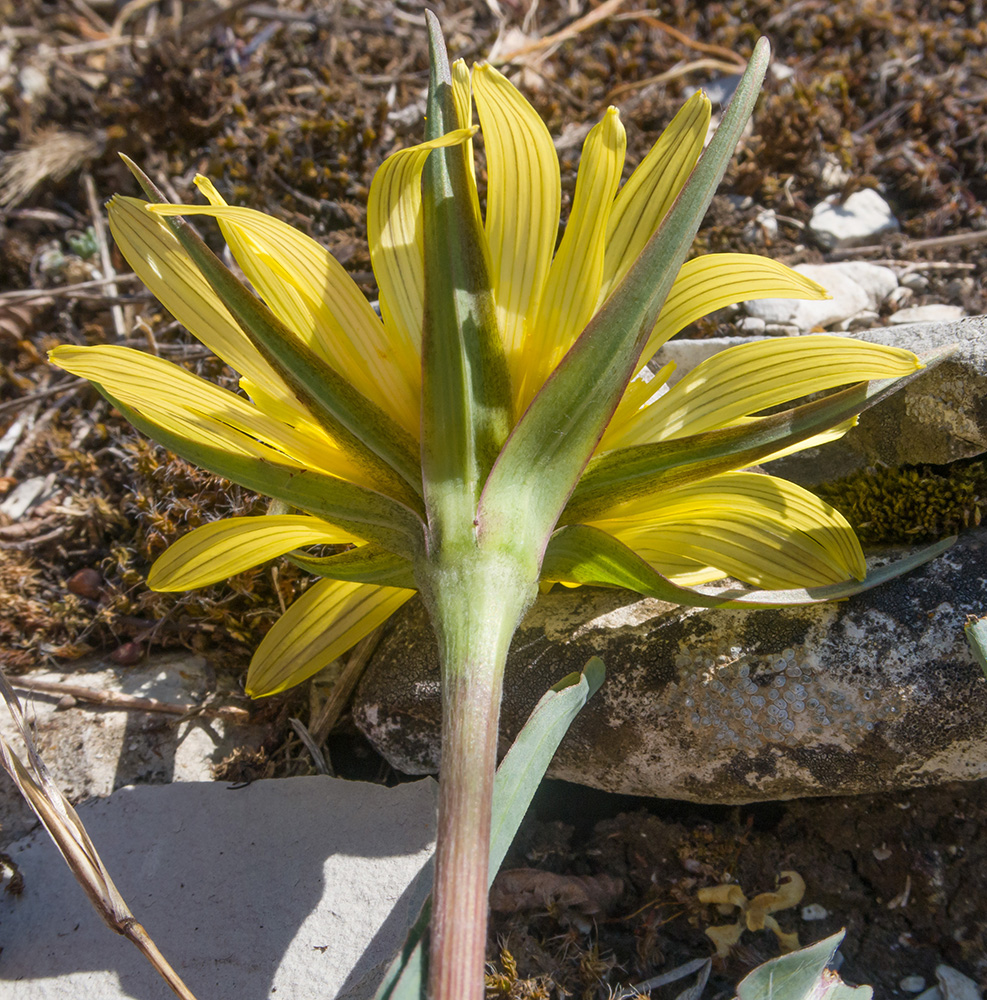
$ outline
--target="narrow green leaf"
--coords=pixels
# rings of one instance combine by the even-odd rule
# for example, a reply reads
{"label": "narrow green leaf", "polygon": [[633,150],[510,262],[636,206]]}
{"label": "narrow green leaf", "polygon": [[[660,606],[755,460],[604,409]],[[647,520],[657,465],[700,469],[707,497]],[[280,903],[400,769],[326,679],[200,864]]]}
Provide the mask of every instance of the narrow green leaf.
{"label": "narrow green leaf", "polygon": [[561,679],[540,700],[498,768],[494,786],[489,880],[492,884],[532,799],[562,739],[580,710],[601,686],[605,678],[605,668],[602,660],[594,655],[586,664],[581,673],[574,672]]}
{"label": "narrow green leaf", "polygon": [[[422,465],[430,507],[443,506],[449,496],[468,500],[470,522],[479,490],[509,432],[511,409],[506,360],[497,326],[486,245],[473,178],[467,158],[470,146],[462,145],[431,151],[423,175],[423,214],[425,287],[422,348],[423,406]],[[450,71],[441,29],[433,13],[427,10],[431,61],[426,138],[433,139],[470,123],[459,121],[452,96]]]}
{"label": "narrow green leaf", "polygon": [[987,616],[977,619],[972,619],[965,624],[965,633],[968,644],[975,658],[987,677]]}
{"label": "narrow green leaf", "polygon": [[663,489],[680,487],[721,473],[751,466],[772,454],[801,442],[866,410],[928,371],[953,353],[956,348],[950,345],[921,357],[926,367],[910,375],[856,384],[815,401],[758,419],[753,423],[718,429],[668,441],[616,450],[594,459],[582,476],[560,518],[561,525],[597,519],[620,504]]}
{"label": "narrow green leaf", "polygon": [[[315,420],[319,421],[360,466],[380,482],[383,490],[413,507],[420,507],[421,477],[417,445],[404,429],[372,402],[365,397],[282,323],[226,266],[209,248],[194,229],[182,217],[167,217],[167,222],[187,253],[254,346],[296,395]],[[124,156],[124,160],[151,199],[165,203],[162,195],[135,163]]]}
{"label": "narrow green leaf", "polygon": [[417,514],[393,498],[321,473],[233,455],[223,450],[189,440],[167,431],[120,402],[96,385],[101,392],[135,428],[186,460],[214,474],[223,476],[244,487],[320,517],[357,536],[379,544],[392,552],[410,558],[420,545],[423,526]]}
{"label": "narrow green leaf", "polygon": [[[494,789],[489,879],[492,883],[540,782],[560,742],[577,714],[603,683],[605,672],[602,660],[593,656],[579,673],[572,673],[563,678],[541,698],[497,770]],[[427,981],[427,962],[428,926],[431,914],[430,896],[375,995],[374,1000],[424,1000]]]}
{"label": "narrow green leaf", "polygon": [[413,589],[417,588],[410,561],[378,545],[370,544],[325,557],[315,557],[296,552],[287,555],[288,560],[303,569],[316,575],[333,579]]}
{"label": "narrow green leaf", "polygon": [[539,550],[544,545],[630,379],[663,304],[752,111],[769,61],[769,44],[763,38],[756,44],[752,58],[716,133],[659,228],[625,276],[535,398],[506,443],[490,475],[481,497],[479,518],[481,525],[498,524],[501,532]]}
{"label": "narrow green leaf", "polygon": [[828,975],[824,972],[844,937],[845,931],[841,931],[812,945],[767,961],[753,970],[737,986],[737,1000],[870,1000],[873,991],[869,986],[851,987],[842,982],[836,974]]}
{"label": "narrow green leaf", "polygon": [[654,569],[625,544],[606,532],[588,525],[570,525],[555,532],[547,546],[542,573],[544,579],[565,581],[582,584],[621,587],[667,602],[689,607],[721,608],[776,607],[814,604],[852,596],[896,577],[938,556],[953,544],[955,536],[918,550],[890,564],[869,571],[866,578],[821,587],[780,590],[727,591],[715,596],[676,585]]}

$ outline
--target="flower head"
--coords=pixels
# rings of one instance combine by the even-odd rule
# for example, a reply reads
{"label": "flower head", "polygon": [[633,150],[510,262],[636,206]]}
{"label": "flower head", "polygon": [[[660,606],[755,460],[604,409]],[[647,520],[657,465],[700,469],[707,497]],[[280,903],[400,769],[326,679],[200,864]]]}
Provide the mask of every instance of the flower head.
{"label": "flower head", "polygon": [[[508,387],[505,435],[516,426],[582,333],[604,307],[664,220],[702,152],[710,116],[710,103],[702,93],[691,98],[622,186],[626,138],[617,109],[610,108],[585,139],[569,219],[557,247],[562,190],[559,163],[548,128],[514,86],[492,66],[456,64],[451,75],[457,128],[387,158],[373,180],[368,203],[368,239],[381,302],[379,316],[338,261],[310,237],[259,211],[227,205],[208,178],[195,178],[208,205],[169,205],[116,196],[109,205],[111,229],[127,260],[168,311],[239,374],[240,394],[220,388],[167,361],[121,346],[56,348],[53,362],[94,382],[138,428],[184,457],[281,502],[288,512],[218,521],[191,531],[156,561],[148,578],[155,590],[181,590],[208,585],[284,553],[322,577],[291,606],[258,648],[247,680],[251,694],[269,694],[304,680],[370,632],[414,593],[428,512],[422,475],[423,331],[428,275],[422,194],[422,173],[435,150],[472,148],[474,99],[484,143],[487,186],[484,213],[470,172],[464,212],[477,220],[474,251],[484,267]],[[635,371],[558,523],[563,526],[542,554],[545,583],[624,583],[641,589],[658,574],[683,587],[730,576],[767,588],[825,586],[864,576],[867,568],[852,528],[833,508],[791,482],[742,470],[787,450],[815,445],[844,433],[861,405],[832,406],[812,424],[760,415],[786,402],[841,385],[910,375],[921,366],[911,353],[825,335],[738,345],[707,361],[667,389],[671,366],[654,375],[646,366],[662,343],[696,319],[725,305],[760,297],[823,298],[823,288],[779,263],[747,253],[695,257],[681,267],[637,363]],[[211,215],[259,299],[254,299],[196,245],[176,216]],[[303,549],[326,545],[351,546],[331,556],[306,555]]]}

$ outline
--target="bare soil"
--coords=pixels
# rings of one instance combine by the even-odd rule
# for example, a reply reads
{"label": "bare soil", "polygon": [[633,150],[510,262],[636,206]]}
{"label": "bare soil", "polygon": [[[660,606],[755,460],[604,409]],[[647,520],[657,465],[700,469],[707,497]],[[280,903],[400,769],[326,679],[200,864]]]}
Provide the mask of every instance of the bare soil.
{"label": "bare soil", "polygon": [[[230,386],[232,375],[194,343],[127,275],[127,266],[94,224],[101,202],[114,192],[137,193],[117,153],[130,155],[178,200],[193,198],[192,176],[205,172],[231,201],[267,210],[323,240],[372,298],[374,291],[365,241],[366,197],[374,169],[389,152],[419,139],[426,72],[425,36],[418,5],[391,2],[184,3],[168,0],[135,5],[96,0],[0,0],[0,497],[28,487],[30,499],[0,517],[0,657],[14,674],[99,653],[133,663],[150,649],[183,646],[202,652],[227,676],[243,676],[253,647],[306,579],[288,564],[258,569],[224,585],[185,595],[152,594],[142,583],[151,560],[189,528],[221,514],[260,512],[261,501],[146,444],[88,386],[46,365],[45,350],[59,343],[121,342],[149,349]],[[917,271],[925,280],[911,304],[941,302],[987,313],[987,13],[981,0],[756,0],[638,6],[628,2],[493,0],[438,4],[453,54],[473,61],[497,49],[560,141],[565,213],[584,132],[614,102],[628,128],[628,165],[637,164],[692,86],[738,71],[758,34],[769,34],[781,72],[770,77],[754,121],[699,236],[698,250],[759,250],[789,263],[846,259],[814,245],[804,229],[813,205],[829,193],[833,165],[845,171],[838,193],[876,186],[893,206],[903,232],[849,256]],[[696,890],[732,877],[751,895],[773,889],[780,871],[798,870],[823,919],[803,921],[800,905],[778,919],[806,943],[846,926],[844,978],[876,985],[878,998],[900,995],[900,978],[919,974],[931,985],[938,961],[987,982],[987,870],[984,841],[987,787],[979,784],[913,791],[893,798],[820,800],[729,809],[616,799],[571,786],[547,786],[507,865],[591,880],[564,899],[512,890],[492,927],[493,995],[606,997],[610,986],[640,981],[712,950],[703,928],[730,919],[696,903]],[[228,762],[226,777],[305,773],[312,763],[286,721],[315,712],[304,689],[251,709],[269,734],[265,752]],[[706,995],[728,995],[739,977],[778,948],[764,932],[745,934],[726,962],[718,962]],[[345,717],[328,742],[338,766],[350,775],[397,781],[347,727]],[[729,314],[701,320],[686,336],[734,334]],[[781,231],[766,244],[751,223],[765,207],[777,211]]]}

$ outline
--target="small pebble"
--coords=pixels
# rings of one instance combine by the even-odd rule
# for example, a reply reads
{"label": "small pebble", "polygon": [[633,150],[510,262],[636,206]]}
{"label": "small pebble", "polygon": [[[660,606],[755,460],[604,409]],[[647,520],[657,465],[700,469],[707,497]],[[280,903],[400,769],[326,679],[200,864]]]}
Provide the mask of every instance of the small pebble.
{"label": "small pebble", "polygon": [[750,336],[756,336],[764,334],[766,323],[763,319],[753,316],[747,316],[741,320],[737,325],[738,332]]}
{"label": "small pebble", "polygon": [[916,271],[913,271],[903,275],[900,279],[900,284],[916,293],[923,293],[927,291],[930,285],[929,279],[924,275]]}
{"label": "small pebble", "polygon": [[802,907],[801,916],[804,921],[812,921],[823,920],[829,916],[829,911],[825,909],[821,904],[813,903]]}
{"label": "small pebble", "polygon": [[144,654],[143,645],[137,642],[132,641],[124,643],[110,654],[109,659],[116,664],[123,666],[132,666],[137,664],[142,658]]}
{"label": "small pebble", "polygon": [[902,978],[899,982],[899,988],[905,992],[916,994],[921,992],[925,989],[926,983],[925,979],[921,976],[917,975],[911,975]]}
{"label": "small pebble", "polygon": [[920,993],[914,1000],[943,1000],[942,994],[938,986],[933,986]]}
{"label": "small pebble", "polygon": [[101,574],[93,568],[84,568],[79,570],[70,577],[66,584],[67,589],[75,595],[95,600],[99,597],[102,589],[103,582]]}
{"label": "small pebble", "polygon": [[930,304],[910,307],[898,310],[889,317],[889,323],[894,324],[944,322],[955,322],[965,316],[965,310],[960,306],[951,305],[942,303],[932,303]]}
{"label": "small pebble", "polygon": [[981,1000],[982,995],[977,985],[972,979],[946,964],[941,964],[936,967],[935,972],[939,985],[940,990],[945,1000]]}
{"label": "small pebble", "polygon": [[882,845],[873,849],[872,853],[876,860],[880,861],[884,861],[891,857],[893,852],[885,846]]}
{"label": "small pebble", "polygon": [[809,226],[819,242],[826,249],[839,248],[877,241],[885,233],[899,230],[899,224],[886,201],[873,189],[862,189],[853,193],[841,203],[837,195],[832,195],[813,208]]}

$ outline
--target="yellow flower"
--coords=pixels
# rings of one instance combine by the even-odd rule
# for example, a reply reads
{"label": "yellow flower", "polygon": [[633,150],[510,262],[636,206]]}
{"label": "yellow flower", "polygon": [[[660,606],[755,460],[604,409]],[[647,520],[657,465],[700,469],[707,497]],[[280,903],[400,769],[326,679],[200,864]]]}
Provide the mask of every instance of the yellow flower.
{"label": "yellow flower", "polygon": [[[509,379],[514,425],[660,226],[701,153],[710,117],[710,102],[700,93],[687,102],[641,164],[621,187],[626,139],[614,107],[586,137],[567,226],[556,250],[561,202],[560,170],[552,139],[537,113],[501,73],[484,64],[469,72],[461,61],[453,69],[453,95],[460,128],[388,157],[373,179],[368,206],[368,239],[380,297],[380,318],[342,266],[311,238],[260,211],[228,206],[207,178],[195,178],[209,205],[163,205],[116,196],[109,205],[111,227],[123,254],[161,303],[203,343],[239,374],[242,394],[224,390],[169,362],[121,346],[59,347],[50,355],[56,364],[95,383],[142,431],[194,462],[277,499],[301,513],[227,519],[196,529],[172,546],[153,566],[148,583],[157,590],[183,590],[213,583],[284,553],[323,577],[294,603],[262,642],[251,664],[247,689],[256,696],[276,692],[307,678],[369,633],[415,592],[413,566],[426,518],[420,469],[423,304],[426,299],[421,176],[431,150],[472,143],[474,98],[485,148],[487,184],[481,236]],[[865,380],[898,378],[921,367],[909,353],[825,335],[739,345],[706,362],[664,392],[671,368],[651,377],[645,366],[663,342],[696,319],[727,304],[761,297],[825,298],[821,287],[777,262],[750,254],[714,254],[689,260],[677,276],[631,381],[586,472],[591,477],[623,450],[669,445],[711,432],[761,428],[761,412],[812,393]],[[749,458],[703,465],[699,455],[690,475],[669,480],[669,487],[581,507],[578,487],[563,524],[582,523],[624,543],[670,580],[687,586],[728,576],[769,588],[819,586],[864,576],[867,566],[848,522],[820,499],[783,479],[741,471]],[[242,315],[234,316],[168,221],[170,216],[214,216],[235,259],[267,308],[262,319],[302,360],[290,373],[256,344]],[[791,451],[840,436],[851,420],[784,447]],[[298,550],[323,544],[356,546],[336,556],[314,558]],[[597,579],[559,570],[557,561],[545,580],[574,584]],[[471,184],[472,211],[482,217],[475,184]]]}

